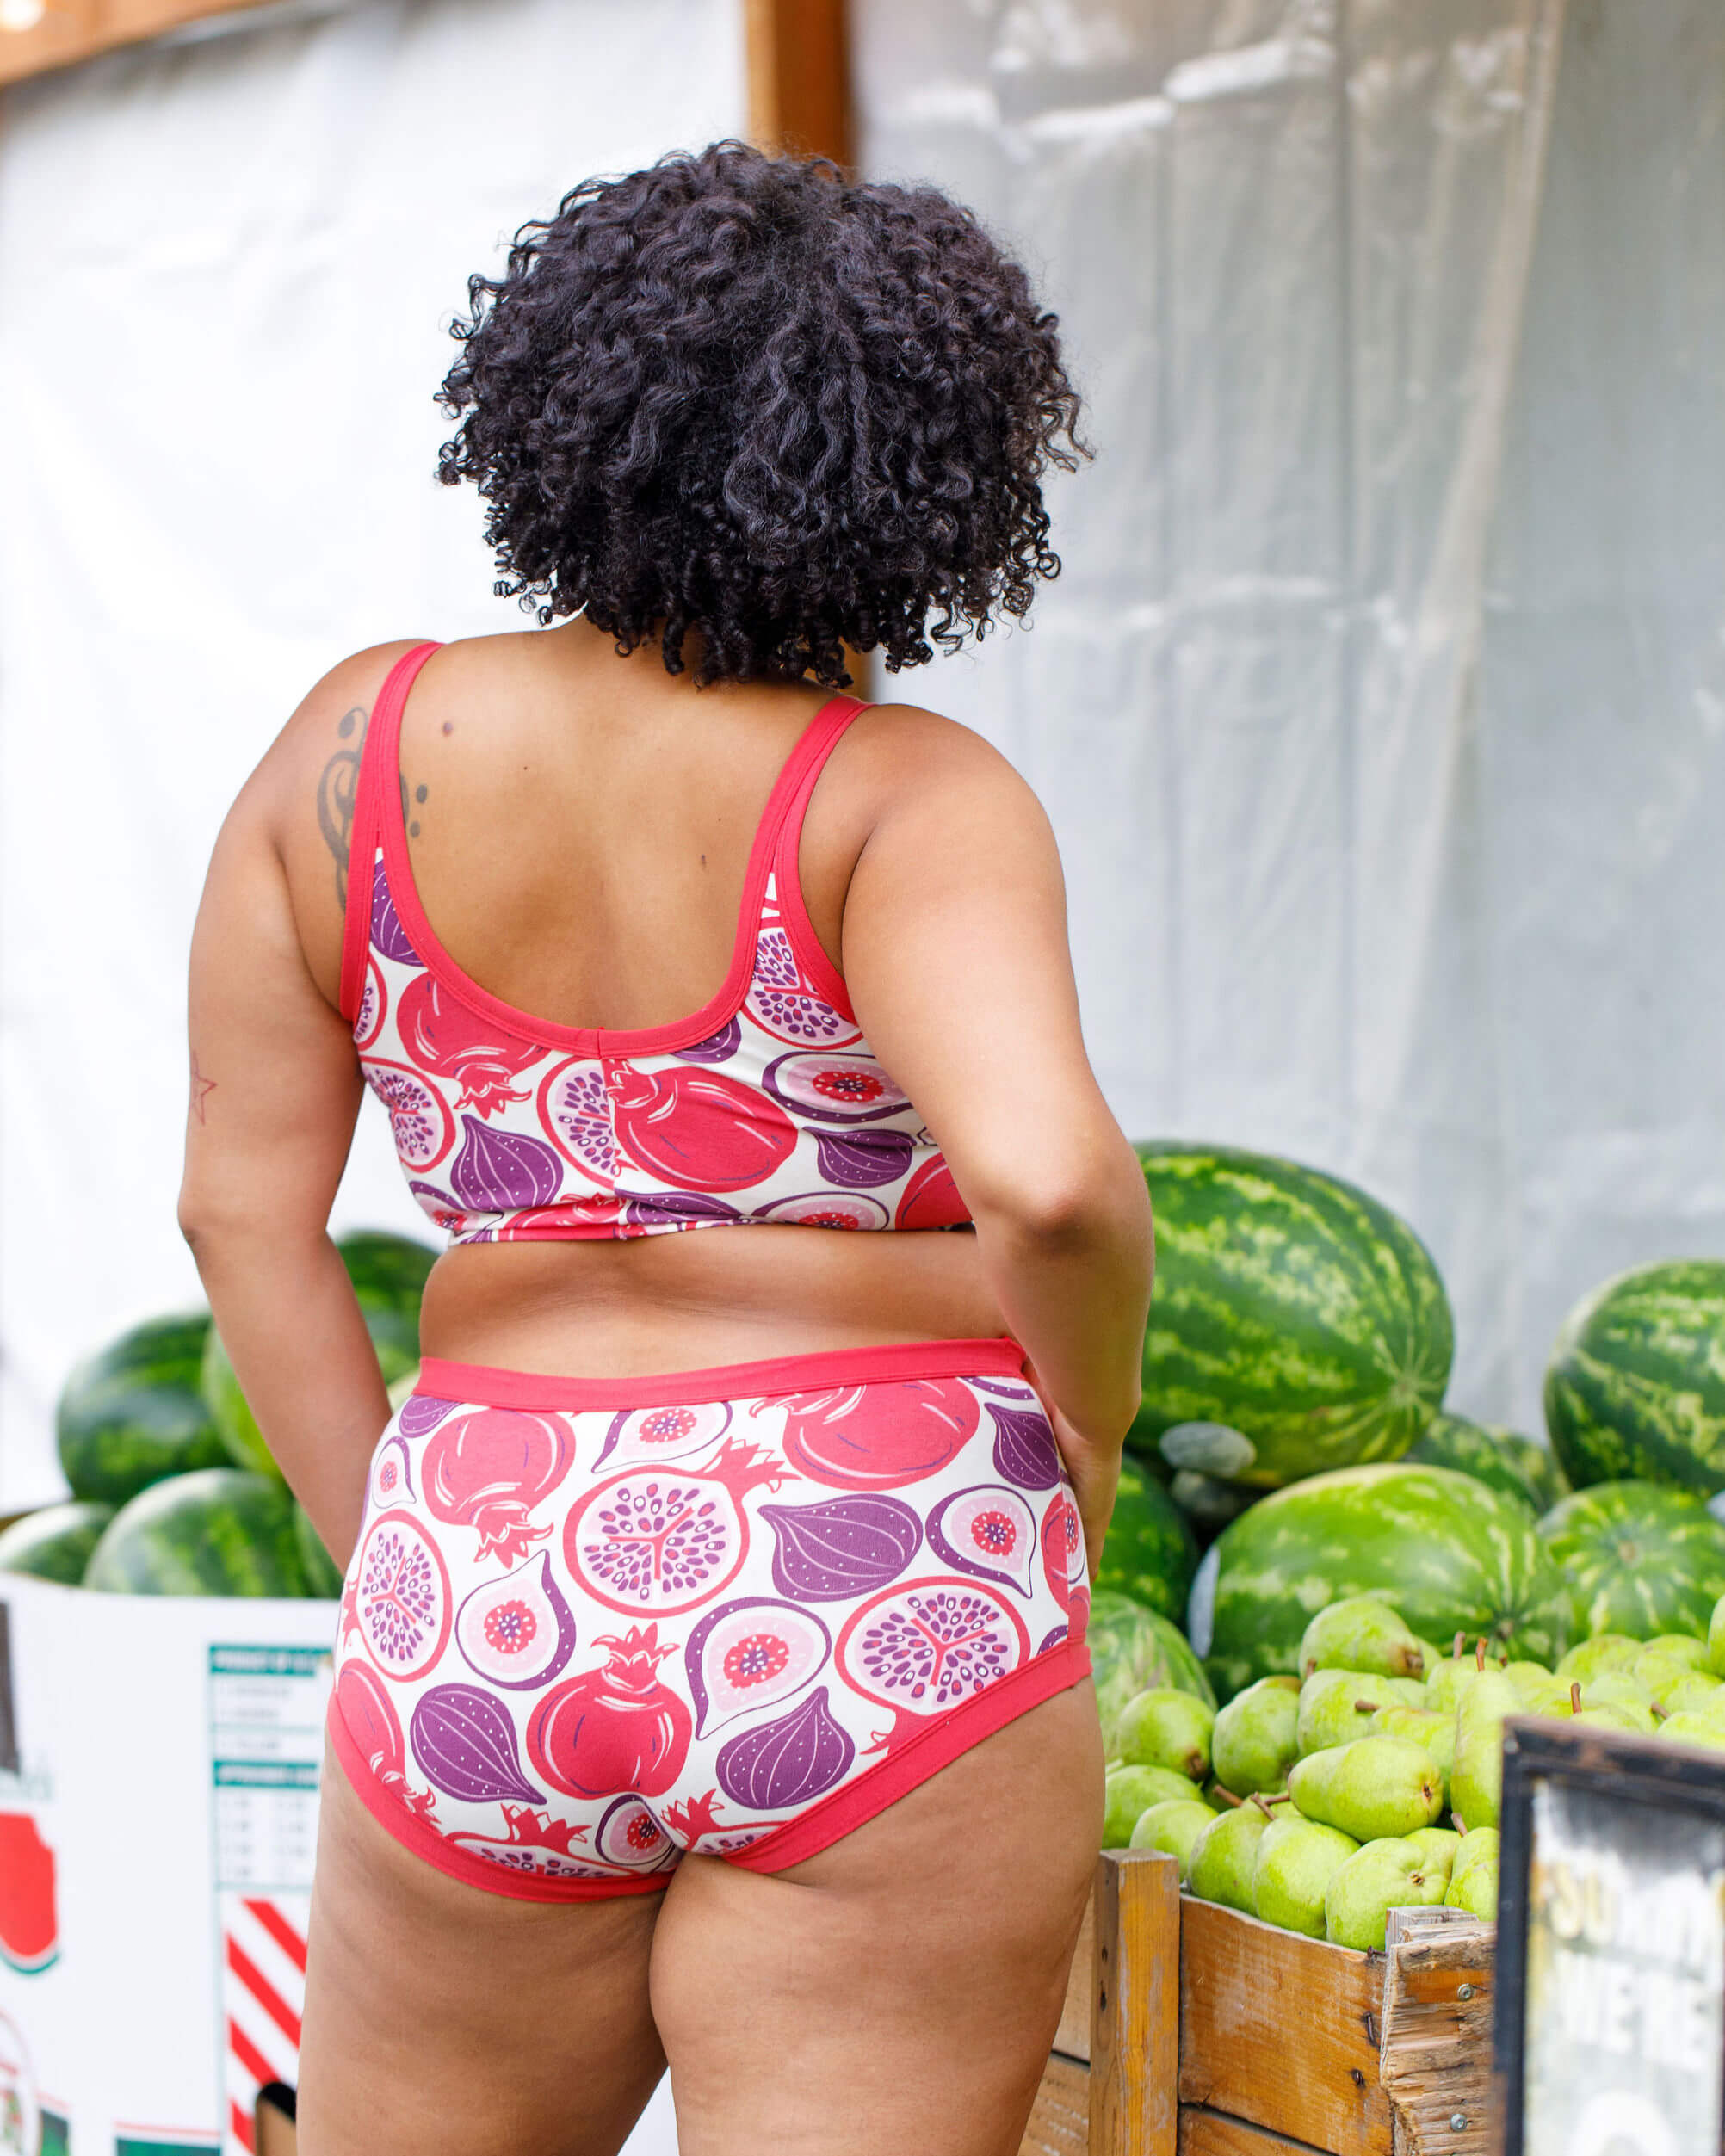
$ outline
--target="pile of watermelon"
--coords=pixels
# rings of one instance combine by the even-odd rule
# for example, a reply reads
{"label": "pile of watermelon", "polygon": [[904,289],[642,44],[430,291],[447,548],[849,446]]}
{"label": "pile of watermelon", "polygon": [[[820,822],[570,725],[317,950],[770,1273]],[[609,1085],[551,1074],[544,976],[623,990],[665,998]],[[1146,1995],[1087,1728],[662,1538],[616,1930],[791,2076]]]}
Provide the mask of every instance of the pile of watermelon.
{"label": "pile of watermelon", "polygon": [[1220,1696],[1296,1670],[1300,1640],[1315,1611],[1351,1595],[1384,1596],[1422,1636],[1486,1638],[1497,1653],[1547,1665],[1588,1636],[1703,1636],[1725,1577],[1725,1262],[1685,1261],[1648,1265],[1586,1297],[1561,1330],[1545,1380],[1548,1443],[1445,1412],[1455,1332],[1447,1294],[1433,1258],[1406,1222],[1355,1186],[1292,1161],[1226,1148],[1148,1143],[1138,1147],[1157,1220],[1157,1282],[1142,1363],[1144,1393],[1097,1584],[1183,1626]]}
{"label": "pile of watermelon", "polygon": [[[143,1322],[78,1366],[65,1382],[57,1410],[58,1452],[73,1499],[28,1514],[0,1534],[0,1569],[114,1593],[330,1598],[340,1593],[340,1574],[271,1457],[207,1310]],[[357,1295],[386,1384],[399,1393],[417,1365],[419,1298],[437,1252],[416,1240],[368,1230],[344,1237],[337,1245]]]}

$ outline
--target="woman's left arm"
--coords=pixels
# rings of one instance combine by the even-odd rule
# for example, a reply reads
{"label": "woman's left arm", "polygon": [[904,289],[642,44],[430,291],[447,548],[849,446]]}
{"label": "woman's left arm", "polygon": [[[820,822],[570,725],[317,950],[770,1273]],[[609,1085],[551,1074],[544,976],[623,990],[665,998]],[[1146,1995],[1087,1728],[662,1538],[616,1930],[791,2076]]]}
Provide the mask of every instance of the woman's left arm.
{"label": "woman's left arm", "polygon": [[390,1412],[379,1366],[343,1264],[327,1233],[327,1219],[349,1149],[363,1085],[350,1030],[315,983],[302,949],[283,859],[270,822],[271,759],[267,758],[232,811],[215,848],[193,940],[189,996],[191,1086],[179,1218],[241,1386],[270,1449],[337,1563],[345,1566],[357,1535],[369,1456]]}

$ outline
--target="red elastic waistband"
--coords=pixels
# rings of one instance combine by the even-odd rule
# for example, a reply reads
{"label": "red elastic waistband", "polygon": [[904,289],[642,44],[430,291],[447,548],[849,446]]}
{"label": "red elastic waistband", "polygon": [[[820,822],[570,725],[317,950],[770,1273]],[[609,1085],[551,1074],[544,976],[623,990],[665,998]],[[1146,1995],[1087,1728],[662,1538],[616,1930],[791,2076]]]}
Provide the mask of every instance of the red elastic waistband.
{"label": "red elastic waistband", "polygon": [[525,1409],[613,1409],[697,1404],[823,1389],[831,1386],[928,1377],[1023,1375],[1024,1350],[1011,1338],[995,1337],[846,1348],[690,1370],[601,1379],[525,1373],[426,1357],[421,1362],[416,1391],[418,1395],[470,1404]]}

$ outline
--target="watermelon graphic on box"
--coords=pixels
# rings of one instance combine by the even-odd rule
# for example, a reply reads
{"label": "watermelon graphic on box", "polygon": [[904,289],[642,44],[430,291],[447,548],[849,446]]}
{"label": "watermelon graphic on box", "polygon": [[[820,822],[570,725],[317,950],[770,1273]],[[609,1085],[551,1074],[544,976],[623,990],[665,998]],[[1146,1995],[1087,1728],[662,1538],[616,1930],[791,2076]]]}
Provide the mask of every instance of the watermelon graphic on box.
{"label": "watermelon graphic on box", "polygon": [[41,1838],[36,1820],[28,1813],[0,1813],[0,1955],[9,1968],[22,1974],[34,1974],[49,1967],[58,1955],[58,1924],[54,1855]]}

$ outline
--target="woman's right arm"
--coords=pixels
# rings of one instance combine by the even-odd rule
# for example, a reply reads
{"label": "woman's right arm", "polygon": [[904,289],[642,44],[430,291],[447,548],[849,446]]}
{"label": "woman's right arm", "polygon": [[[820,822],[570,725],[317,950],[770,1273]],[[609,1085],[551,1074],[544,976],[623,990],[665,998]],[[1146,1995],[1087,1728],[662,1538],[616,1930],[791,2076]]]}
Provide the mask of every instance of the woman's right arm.
{"label": "woman's right arm", "polygon": [[1077,1493],[1093,1569],[1113,1501],[1123,1436],[1137,1409],[1153,1260],[1151,1212],[1142,1168],[1100,1093],[1084,1048],[1068,944],[1063,877],[1052,831],[1036,797],[1005,759],[966,728],[906,707],[880,707],[862,753],[876,774],[892,773],[850,882],[842,928],[842,967],[858,1019],[876,1053],[924,1115],[974,1220],[980,1263],[1014,1337],[1027,1349],[1041,1393],[1057,1409],[1056,1430]]}

